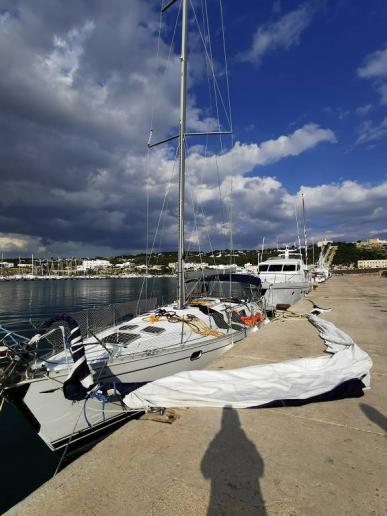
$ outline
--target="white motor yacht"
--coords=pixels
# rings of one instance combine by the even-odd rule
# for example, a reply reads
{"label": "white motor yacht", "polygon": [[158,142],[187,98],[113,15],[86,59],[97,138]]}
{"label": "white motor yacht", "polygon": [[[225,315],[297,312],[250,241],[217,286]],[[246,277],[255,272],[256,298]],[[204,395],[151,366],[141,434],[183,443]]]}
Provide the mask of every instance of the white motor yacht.
{"label": "white motor yacht", "polygon": [[299,251],[292,251],[287,248],[281,251],[278,257],[271,258],[260,263],[257,271],[262,284],[262,291],[265,291],[264,301],[266,305],[266,309],[270,311],[274,310],[280,306],[287,307],[292,305],[310,291],[310,285],[307,268]]}

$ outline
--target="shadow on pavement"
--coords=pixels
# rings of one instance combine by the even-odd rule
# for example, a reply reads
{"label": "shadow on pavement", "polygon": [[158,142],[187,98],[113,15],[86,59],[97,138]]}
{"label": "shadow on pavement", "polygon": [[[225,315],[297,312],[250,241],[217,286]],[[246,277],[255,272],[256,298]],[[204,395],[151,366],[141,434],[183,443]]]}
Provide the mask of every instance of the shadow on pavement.
{"label": "shadow on pavement", "polygon": [[368,417],[369,421],[370,420],[379,426],[383,431],[387,433],[387,417],[370,405],[364,403],[360,403],[359,405],[364,414]]}
{"label": "shadow on pavement", "polygon": [[249,440],[241,427],[238,413],[230,408],[224,408],[222,418],[222,427],[210,444],[203,457],[201,464],[201,469],[203,476],[211,481],[211,489],[208,516],[220,515],[224,516],[253,514],[257,516],[263,516],[267,514],[261,492],[259,480],[264,474],[264,462],[253,442]]}

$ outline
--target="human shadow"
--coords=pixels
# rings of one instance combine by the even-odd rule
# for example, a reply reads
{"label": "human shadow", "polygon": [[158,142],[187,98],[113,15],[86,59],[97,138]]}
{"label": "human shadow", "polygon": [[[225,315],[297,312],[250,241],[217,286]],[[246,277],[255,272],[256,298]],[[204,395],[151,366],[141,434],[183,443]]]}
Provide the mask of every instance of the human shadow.
{"label": "human shadow", "polygon": [[370,420],[376,424],[385,432],[386,432],[386,438],[387,436],[387,417],[383,415],[383,414],[373,407],[369,405],[364,403],[360,403],[359,405],[364,414],[368,417],[369,421]]}
{"label": "human shadow", "polygon": [[222,416],[222,427],[210,444],[203,457],[201,464],[201,469],[203,476],[211,481],[211,490],[207,516],[224,516],[245,515],[266,516],[266,510],[260,487],[259,480],[264,474],[264,463],[253,442],[248,439],[241,426],[238,414],[234,409],[224,408]]}

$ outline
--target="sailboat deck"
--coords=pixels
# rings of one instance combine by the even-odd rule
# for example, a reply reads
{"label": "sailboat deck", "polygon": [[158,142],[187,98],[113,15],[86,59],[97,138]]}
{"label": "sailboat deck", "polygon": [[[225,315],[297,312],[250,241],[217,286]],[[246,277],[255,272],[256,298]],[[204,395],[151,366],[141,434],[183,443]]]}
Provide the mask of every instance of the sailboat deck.
{"label": "sailboat deck", "polygon": [[[244,328],[242,324],[229,326],[226,310],[244,311],[246,306],[235,303],[225,303],[217,299],[202,300],[205,305],[216,311],[216,322],[213,316],[203,313],[197,305],[188,305],[184,310],[178,310],[172,305],[162,307],[166,312],[173,313],[178,317],[187,319],[193,317],[192,325],[178,321],[169,320],[164,317],[158,318],[157,310],[152,311],[122,322],[114,326],[100,332],[94,336],[84,340],[87,362],[91,365],[108,360],[110,362],[144,354],[151,354],[172,349],[176,347],[189,346],[215,339],[213,334],[199,333],[194,329],[198,327],[197,320],[201,321],[199,329],[209,329],[217,333],[219,338],[236,332]],[[59,372],[72,366],[72,361],[70,352],[66,349],[43,362],[49,372]]]}

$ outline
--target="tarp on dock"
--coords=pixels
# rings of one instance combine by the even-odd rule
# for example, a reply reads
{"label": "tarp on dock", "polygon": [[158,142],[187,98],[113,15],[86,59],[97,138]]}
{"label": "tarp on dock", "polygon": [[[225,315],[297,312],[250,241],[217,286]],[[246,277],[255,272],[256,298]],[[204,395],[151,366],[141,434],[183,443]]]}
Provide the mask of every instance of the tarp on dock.
{"label": "tarp on dock", "polygon": [[352,396],[362,395],[362,388],[370,386],[370,372],[372,361],[369,355],[353,342],[351,337],[335,326],[332,322],[326,321],[314,315],[309,315],[308,319],[317,329],[326,346],[326,351],[330,354],[325,356],[289,360],[278,363],[259,365],[224,371],[212,371],[204,370],[183,372],[148,383],[124,397],[125,404],[131,409],[148,409],[158,407],[227,407],[242,408],[255,407],[280,402],[292,404],[291,400],[323,400],[325,394],[332,399],[329,393],[339,392],[338,397],[346,397],[341,386],[358,386]]}

